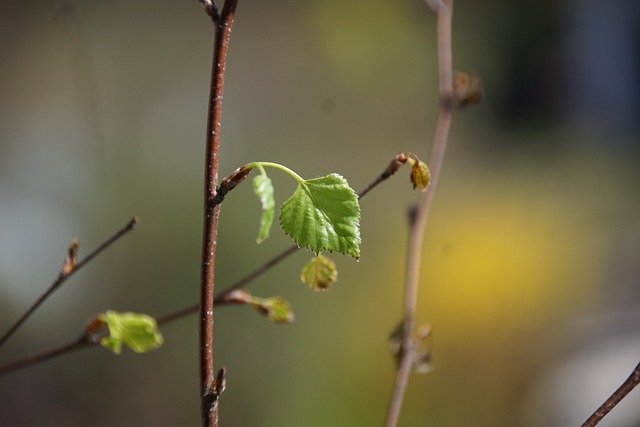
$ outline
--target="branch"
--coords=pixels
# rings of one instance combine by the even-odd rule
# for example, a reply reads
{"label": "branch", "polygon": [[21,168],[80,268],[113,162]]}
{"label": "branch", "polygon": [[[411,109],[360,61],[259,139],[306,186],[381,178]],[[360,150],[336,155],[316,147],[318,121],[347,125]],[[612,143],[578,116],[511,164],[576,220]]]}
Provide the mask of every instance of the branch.
{"label": "branch", "polygon": [[92,347],[95,343],[87,341],[85,335],[84,335],[79,338],[68,342],[51,349],[8,363],[4,365],[0,366],[0,376],[38,363],[52,359],[58,356],[70,353],[80,349]]}
{"label": "branch", "polygon": [[[77,350],[95,347],[97,343],[81,339],[72,341],[69,343],[60,345],[54,348],[0,366],[0,376],[7,373],[66,354]],[[294,253],[299,249],[297,245],[292,245],[256,269],[230,285],[222,292],[215,296],[214,303],[218,306],[232,304],[234,300],[228,300],[228,296],[234,291],[242,288],[268,271]],[[385,170],[365,188],[359,192],[358,196],[362,198],[381,183],[393,176],[406,161],[405,153],[398,153],[391,161]],[[156,317],[158,325],[166,324],[198,312],[199,304],[196,304]],[[81,263],[86,263],[86,259]]]}
{"label": "branch", "polygon": [[619,388],[582,424],[582,427],[594,427],[622,400],[640,383],[640,364],[638,364],[631,374]]}
{"label": "branch", "polygon": [[216,383],[216,375],[214,371],[213,335],[214,305],[214,278],[216,255],[218,223],[220,205],[215,203],[218,169],[222,100],[227,53],[231,30],[234,20],[237,0],[226,0],[220,15],[212,0],[204,0],[205,8],[212,19],[215,29],[215,35],[207,127],[207,136],[205,172],[204,217],[200,293],[200,384],[201,412],[204,427],[218,427],[218,391],[223,390]]}
{"label": "branch", "polygon": [[[262,265],[227,287],[225,290],[214,297],[214,304],[223,303],[227,295],[236,290],[242,288],[262,275],[300,249],[295,243]],[[373,181],[366,187],[357,194],[360,199],[364,197],[373,189],[396,173],[400,167],[406,163],[406,155],[403,153],[398,153],[391,161],[385,170]],[[195,304],[164,315],[157,318],[158,324],[167,323],[181,318],[197,312],[198,306],[199,305]],[[215,199],[221,199],[217,195]]]}
{"label": "branch", "polygon": [[409,377],[415,361],[415,356],[413,334],[415,319],[423,236],[441,170],[449,134],[454,106],[452,87],[453,82],[451,45],[451,33],[453,0],[444,0],[439,3],[437,10],[437,25],[440,105],[431,154],[428,162],[431,173],[431,187],[420,199],[413,213],[410,228],[405,289],[404,311],[402,323],[400,358],[394,386],[388,410],[386,422],[386,427],[393,427],[397,425]]}
{"label": "branch", "polygon": [[[0,376],[27,367],[65,355],[79,350],[100,347],[100,342],[88,331],[86,330],[80,337],[46,350],[0,365]],[[157,319],[158,326],[186,316],[198,312],[198,305],[197,304],[158,318]],[[216,299],[216,304],[221,305],[227,305],[236,304],[237,300],[220,300]]]}
{"label": "branch", "polygon": [[2,346],[16,331],[36,310],[43,302],[65,283],[67,279],[124,235],[133,229],[139,221],[138,217],[134,217],[121,229],[106,240],[80,262],[76,262],[75,257],[78,245],[77,240],[70,246],[67,257],[56,280],[50,286],[33,304],[15,323],[0,339],[0,346]]}

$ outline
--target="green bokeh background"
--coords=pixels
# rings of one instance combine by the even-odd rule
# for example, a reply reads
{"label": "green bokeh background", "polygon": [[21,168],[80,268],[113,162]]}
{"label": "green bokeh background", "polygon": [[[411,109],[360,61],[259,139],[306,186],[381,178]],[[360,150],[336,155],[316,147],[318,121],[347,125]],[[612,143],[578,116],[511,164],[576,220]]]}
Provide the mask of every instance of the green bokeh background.
{"label": "green bokeh background", "polygon": [[[71,239],[79,238],[82,256],[136,214],[142,221],[135,231],[80,272],[41,308],[0,351],[0,361],[8,361],[75,337],[91,315],[108,309],[143,312],[158,316],[197,301],[201,237],[203,159],[212,36],[211,24],[196,1],[79,1],[72,3],[8,1],[1,6],[0,129],[0,329],[6,329],[55,277]],[[486,102],[455,115],[449,148],[425,240],[418,311],[419,321],[433,325],[434,372],[411,378],[401,420],[401,426],[501,426],[538,425],[531,406],[537,378],[562,355],[571,352],[576,322],[627,302],[637,275],[639,220],[637,151],[624,143],[639,136],[586,133],[551,111],[511,122],[504,113],[509,66],[516,41],[554,24],[554,14],[530,4],[528,15],[503,1],[477,2],[459,0],[454,17],[454,63],[457,68],[474,68],[485,78]],[[412,151],[427,160],[437,107],[435,18],[422,1],[341,0],[276,2],[240,1],[230,47],[223,115],[221,174],[252,161],[273,161],[289,166],[306,179],[338,171],[358,191],[379,175],[398,151]],[[247,307],[225,307],[216,312],[216,364],[227,366],[227,388],[221,403],[221,426],[381,426],[395,375],[387,338],[401,317],[408,208],[417,200],[405,169],[362,200],[361,261],[335,255],[340,279],[328,293],[314,294],[298,281],[299,271],[311,254],[299,252],[248,286],[258,296],[284,295],[295,308],[295,326],[276,326]],[[86,350],[0,377],[0,426],[192,426],[199,425],[197,323],[193,315],[163,327],[164,347],[145,356],[126,351],[117,357],[101,349]],[[218,252],[217,287],[225,287],[291,244],[274,228],[271,239],[258,246],[259,204],[246,183],[230,194],[222,207]],[[272,171],[278,204],[295,189],[294,181]],[[531,45],[531,56],[552,57],[555,45],[540,31],[540,44]],[[580,425],[580,417],[567,419],[567,425]],[[602,389],[602,400],[613,390]]]}

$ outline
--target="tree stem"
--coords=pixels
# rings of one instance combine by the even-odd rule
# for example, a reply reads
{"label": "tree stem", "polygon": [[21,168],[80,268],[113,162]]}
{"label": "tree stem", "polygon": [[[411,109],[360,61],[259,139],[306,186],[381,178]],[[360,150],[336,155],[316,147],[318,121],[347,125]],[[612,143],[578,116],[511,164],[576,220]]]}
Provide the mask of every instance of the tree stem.
{"label": "tree stem", "polygon": [[205,170],[204,216],[199,313],[200,317],[200,386],[201,412],[204,427],[218,427],[218,408],[215,381],[213,342],[214,300],[214,280],[219,212],[220,206],[212,203],[215,197],[218,178],[219,144],[220,139],[221,113],[226,59],[231,30],[234,20],[237,0],[226,0],[220,14],[213,8],[207,8],[215,27],[215,34],[207,126],[207,136]]}

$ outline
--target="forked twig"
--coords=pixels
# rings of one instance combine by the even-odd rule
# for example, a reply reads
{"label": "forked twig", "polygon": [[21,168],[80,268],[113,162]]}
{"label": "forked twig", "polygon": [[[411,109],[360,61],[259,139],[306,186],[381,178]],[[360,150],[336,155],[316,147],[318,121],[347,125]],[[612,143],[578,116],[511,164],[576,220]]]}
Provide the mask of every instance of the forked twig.
{"label": "forked twig", "polygon": [[[74,339],[75,345],[63,344],[52,349],[47,350],[0,366],[0,376],[4,374],[78,350],[95,347],[96,343],[92,342],[81,343]],[[297,245],[292,245],[243,277],[231,284],[222,292],[215,296],[214,302],[217,306],[229,304],[225,297],[235,290],[242,288],[268,271],[297,251],[299,249]],[[365,188],[358,193],[359,198],[365,197],[370,191],[395,174],[404,162],[398,159],[402,157],[402,153],[393,158],[392,160],[384,171]],[[157,325],[163,325],[196,313],[197,313],[200,305],[196,303],[190,306],[156,317]]]}
{"label": "forked twig", "polygon": [[1,347],[31,315],[37,310],[39,306],[67,281],[72,275],[98,255],[114,243],[125,234],[132,230],[139,220],[137,217],[134,217],[121,229],[107,239],[81,261],[75,263],[75,254],[71,254],[73,247],[77,248],[77,242],[73,243],[69,251],[74,259],[72,261],[68,256],[56,280],[50,286],[32,305],[10,328],[0,339],[0,345]]}

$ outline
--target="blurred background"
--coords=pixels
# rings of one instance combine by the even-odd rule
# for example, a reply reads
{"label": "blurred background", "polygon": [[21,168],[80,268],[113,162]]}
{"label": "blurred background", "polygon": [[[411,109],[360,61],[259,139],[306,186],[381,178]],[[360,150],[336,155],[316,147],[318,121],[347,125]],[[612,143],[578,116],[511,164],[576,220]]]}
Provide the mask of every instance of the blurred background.
{"label": "blurred background", "polygon": [[[636,0],[486,1],[457,0],[454,17],[454,67],[476,69],[485,81],[484,103],[456,113],[448,151],[424,243],[418,321],[432,324],[433,373],[411,378],[401,420],[401,426],[578,426],[628,376],[640,357],[640,200],[638,196],[640,125],[640,4]],[[201,237],[203,160],[212,38],[212,25],[197,1],[4,1],[0,5],[0,327],[7,329],[56,276],[71,240],[78,237],[82,257],[136,214],[142,219],[137,229],[73,277],[0,350],[1,364],[75,338],[93,314],[110,309],[161,315],[197,302]],[[435,17],[423,1],[340,0],[300,1],[239,1],[227,66],[221,154],[221,175],[257,159],[282,163],[308,178],[338,171],[359,191],[379,175],[398,151],[412,151],[427,160],[438,103]],[[247,287],[258,296],[284,295],[292,304],[298,321],[292,326],[276,326],[247,307],[222,307],[216,313],[216,364],[227,366],[227,389],[221,403],[220,426],[369,426],[383,423],[395,373],[387,339],[401,317],[408,210],[417,199],[405,169],[362,200],[362,255],[359,262],[336,255],[340,279],[328,293],[314,294],[298,281],[300,269],[312,255],[301,251]],[[199,426],[197,323],[195,315],[163,326],[165,346],[145,356],[126,351],[119,357],[95,347],[0,377],[0,426]],[[218,251],[217,288],[222,289],[291,244],[276,227],[268,241],[256,246],[260,207],[247,183],[228,197],[222,208]],[[626,427],[640,424],[640,392],[634,392],[600,425]],[[295,189],[291,179],[272,171],[278,205]]]}

